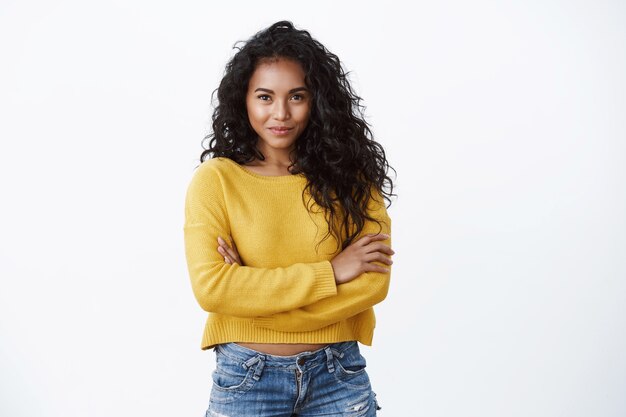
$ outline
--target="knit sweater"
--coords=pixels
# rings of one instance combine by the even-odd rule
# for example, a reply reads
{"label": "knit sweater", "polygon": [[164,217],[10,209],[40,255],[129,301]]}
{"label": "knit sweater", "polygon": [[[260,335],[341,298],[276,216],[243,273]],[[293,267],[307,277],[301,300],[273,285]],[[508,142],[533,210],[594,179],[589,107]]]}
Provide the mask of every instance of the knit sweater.
{"label": "knit sweater", "polygon": [[[365,272],[348,283],[336,284],[331,260],[342,251],[332,235],[325,238],[328,228],[323,211],[307,193],[302,194],[307,181],[304,174],[277,176],[260,175],[224,156],[205,160],[195,171],[186,192],[184,230],[185,252],[193,293],[201,308],[208,312],[200,348],[205,350],[226,342],[289,343],[330,343],[352,340],[371,346],[376,321],[373,306],[386,298],[390,282],[390,272]],[[391,236],[391,222],[380,193],[376,193],[368,206],[368,214],[382,223],[366,222],[363,230],[355,240],[367,233],[385,233]],[[233,239],[243,265],[227,263],[217,250],[219,235],[231,246]],[[390,265],[376,261],[372,262],[391,269]],[[391,239],[380,241],[391,246]]]}

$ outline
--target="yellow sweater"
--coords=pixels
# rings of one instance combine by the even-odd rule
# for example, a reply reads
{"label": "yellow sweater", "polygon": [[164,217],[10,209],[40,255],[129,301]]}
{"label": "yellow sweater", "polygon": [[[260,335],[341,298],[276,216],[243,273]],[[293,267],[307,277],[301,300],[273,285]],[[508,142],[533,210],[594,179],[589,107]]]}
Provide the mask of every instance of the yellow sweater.
{"label": "yellow sweater", "polygon": [[[184,233],[186,257],[193,292],[200,306],[208,313],[200,349],[206,350],[225,342],[286,343],[330,343],[352,340],[371,346],[376,319],[372,307],[387,297],[391,273],[366,272],[348,283],[336,285],[330,260],[342,250],[331,235],[315,249],[328,230],[323,212],[313,199],[308,203],[316,209],[309,213],[301,197],[307,179],[304,175],[264,176],[251,171],[228,158],[218,157],[203,162],[194,173],[186,193]],[[385,233],[391,235],[391,221],[387,213],[382,196],[378,193],[377,200],[370,200],[369,214],[381,222],[382,229],[375,222],[367,222],[360,236],[369,233]],[[234,240],[243,265],[227,263],[217,250],[219,235],[230,244],[229,237]],[[380,241],[391,246],[391,239]],[[382,266],[391,267],[380,262],[375,263]],[[308,202],[308,192],[304,201]]]}

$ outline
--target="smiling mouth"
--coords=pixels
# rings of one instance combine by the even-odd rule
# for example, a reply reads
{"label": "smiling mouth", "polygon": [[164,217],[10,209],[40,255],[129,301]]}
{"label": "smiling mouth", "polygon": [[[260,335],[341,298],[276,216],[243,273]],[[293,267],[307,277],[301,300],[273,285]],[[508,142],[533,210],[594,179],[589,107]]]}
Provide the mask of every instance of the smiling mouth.
{"label": "smiling mouth", "polygon": [[294,128],[269,128],[269,130],[276,134],[285,134],[291,131]]}

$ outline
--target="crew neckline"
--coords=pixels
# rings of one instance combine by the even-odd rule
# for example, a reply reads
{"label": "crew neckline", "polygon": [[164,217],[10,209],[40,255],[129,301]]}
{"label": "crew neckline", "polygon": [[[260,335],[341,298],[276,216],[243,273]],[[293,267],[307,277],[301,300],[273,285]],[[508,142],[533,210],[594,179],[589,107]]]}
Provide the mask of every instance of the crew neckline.
{"label": "crew neckline", "polygon": [[304,178],[306,178],[303,173],[295,174],[284,175],[274,176],[270,176],[259,174],[248,169],[246,167],[227,157],[217,157],[220,159],[225,160],[229,163],[235,166],[240,170],[246,174],[259,179],[271,181],[276,182],[292,182],[299,181]]}

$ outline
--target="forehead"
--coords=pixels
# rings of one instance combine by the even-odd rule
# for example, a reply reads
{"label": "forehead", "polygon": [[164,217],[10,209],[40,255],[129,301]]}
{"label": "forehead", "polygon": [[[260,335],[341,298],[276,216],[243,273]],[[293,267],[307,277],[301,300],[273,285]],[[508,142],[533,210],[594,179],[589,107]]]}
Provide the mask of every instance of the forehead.
{"label": "forehead", "polygon": [[304,82],[305,74],[300,64],[292,60],[280,59],[276,61],[260,61],[250,79],[249,86],[251,88],[263,87],[275,90],[285,89],[288,90],[294,87],[304,86]]}

